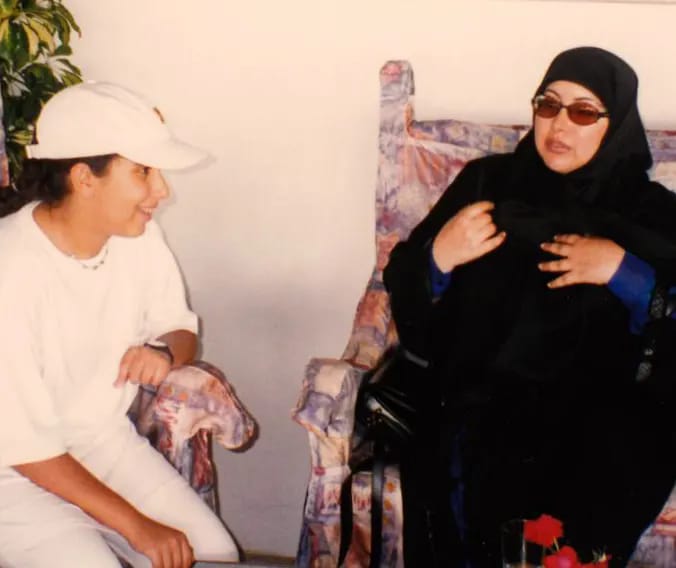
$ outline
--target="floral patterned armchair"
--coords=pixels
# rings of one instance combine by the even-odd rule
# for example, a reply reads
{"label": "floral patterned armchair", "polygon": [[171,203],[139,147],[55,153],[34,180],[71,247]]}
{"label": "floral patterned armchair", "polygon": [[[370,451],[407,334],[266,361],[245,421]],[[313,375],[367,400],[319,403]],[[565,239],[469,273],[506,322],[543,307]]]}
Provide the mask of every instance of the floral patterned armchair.
{"label": "floral patterned armchair", "polygon": [[215,484],[215,472],[211,457],[210,442],[211,438],[230,450],[241,448],[253,440],[256,430],[255,421],[239,400],[223,374],[219,369],[203,361],[196,361],[172,371],[157,389],[141,388],[128,413],[140,433],[149,438],[152,444],[181,474],[213,511],[219,512]]}
{"label": "floral patterned armchair", "polygon": [[[349,443],[353,425],[353,409],[358,386],[365,370],[373,366],[387,347],[398,341],[381,275],[392,249],[421,220],[468,160],[494,153],[511,151],[528,128],[523,125],[497,126],[450,120],[415,121],[413,109],[414,81],[410,64],[404,61],[389,61],[380,70],[381,85],[378,176],[376,191],[376,265],[357,308],[352,333],[341,359],[312,359],[307,366],[300,396],[292,417],[309,433],[311,469],[297,559],[298,567],[326,568],[336,566],[340,542],[340,487],[348,472]],[[644,534],[634,556],[635,566],[676,567],[676,494],[675,490],[656,521]],[[386,472],[384,513],[382,567],[403,567],[401,531],[403,521],[398,476],[395,467]],[[370,542],[370,481],[368,473],[359,473],[353,480],[353,538],[344,566],[367,566]],[[651,176],[676,191],[676,131],[647,131],[655,162]]]}

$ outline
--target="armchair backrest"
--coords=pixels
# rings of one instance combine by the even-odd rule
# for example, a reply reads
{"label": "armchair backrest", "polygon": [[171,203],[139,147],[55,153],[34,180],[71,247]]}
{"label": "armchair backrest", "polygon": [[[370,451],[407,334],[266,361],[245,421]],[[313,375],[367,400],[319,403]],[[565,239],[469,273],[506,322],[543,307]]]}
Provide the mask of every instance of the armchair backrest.
{"label": "armchair backrest", "polygon": [[[357,309],[352,337],[343,356],[364,367],[372,366],[386,347],[397,340],[382,280],[382,273],[394,245],[408,234],[426,214],[462,168],[470,160],[490,154],[510,152],[529,129],[529,125],[490,125],[449,119],[424,121],[415,121],[413,99],[415,90],[413,72],[410,64],[405,61],[388,61],[380,71],[381,92],[378,167],[378,177],[376,191],[376,265],[370,281]],[[676,191],[676,131],[647,130],[647,136],[655,162],[650,176]]]}

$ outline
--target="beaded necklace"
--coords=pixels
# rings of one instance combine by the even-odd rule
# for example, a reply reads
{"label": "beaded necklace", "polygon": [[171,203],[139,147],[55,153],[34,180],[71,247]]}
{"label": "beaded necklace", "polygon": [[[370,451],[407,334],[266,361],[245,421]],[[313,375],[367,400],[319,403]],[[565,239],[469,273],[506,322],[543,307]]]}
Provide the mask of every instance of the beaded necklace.
{"label": "beaded necklace", "polygon": [[105,262],[107,258],[108,252],[108,243],[106,243],[105,248],[101,256],[101,258],[94,263],[90,264],[77,257],[73,254],[67,254],[69,258],[70,258],[77,262],[83,269],[90,270],[94,271],[100,268]]}

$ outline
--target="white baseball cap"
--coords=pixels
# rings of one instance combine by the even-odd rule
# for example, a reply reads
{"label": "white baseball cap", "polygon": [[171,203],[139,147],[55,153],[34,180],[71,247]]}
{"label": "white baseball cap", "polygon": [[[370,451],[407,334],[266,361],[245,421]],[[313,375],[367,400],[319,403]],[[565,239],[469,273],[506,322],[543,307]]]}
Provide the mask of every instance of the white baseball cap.
{"label": "white baseball cap", "polygon": [[109,154],[118,154],[141,165],[163,169],[181,169],[197,164],[209,156],[205,151],[176,139],[165,124],[159,111],[142,96],[122,86],[108,82],[88,81],[65,88],[57,93],[43,106],[36,125],[36,144],[25,146],[28,158],[45,159],[79,158]]}

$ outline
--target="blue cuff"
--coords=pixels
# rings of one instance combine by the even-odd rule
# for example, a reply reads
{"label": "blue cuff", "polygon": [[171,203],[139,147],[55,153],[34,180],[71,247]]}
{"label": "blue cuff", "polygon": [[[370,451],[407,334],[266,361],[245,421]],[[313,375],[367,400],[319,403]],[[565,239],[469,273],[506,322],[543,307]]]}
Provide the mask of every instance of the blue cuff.
{"label": "blue cuff", "polygon": [[450,284],[452,271],[446,272],[442,272],[434,260],[431,245],[429,251],[429,272],[432,296],[435,299],[441,296],[446,290]]}
{"label": "blue cuff", "polygon": [[640,333],[648,318],[648,310],[651,297],[656,281],[655,270],[647,263],[629,252],[625,252],[622,262],[608,283],[608,287],[615,296],[626,306],[630,313],[630,329],[632,333]]}

